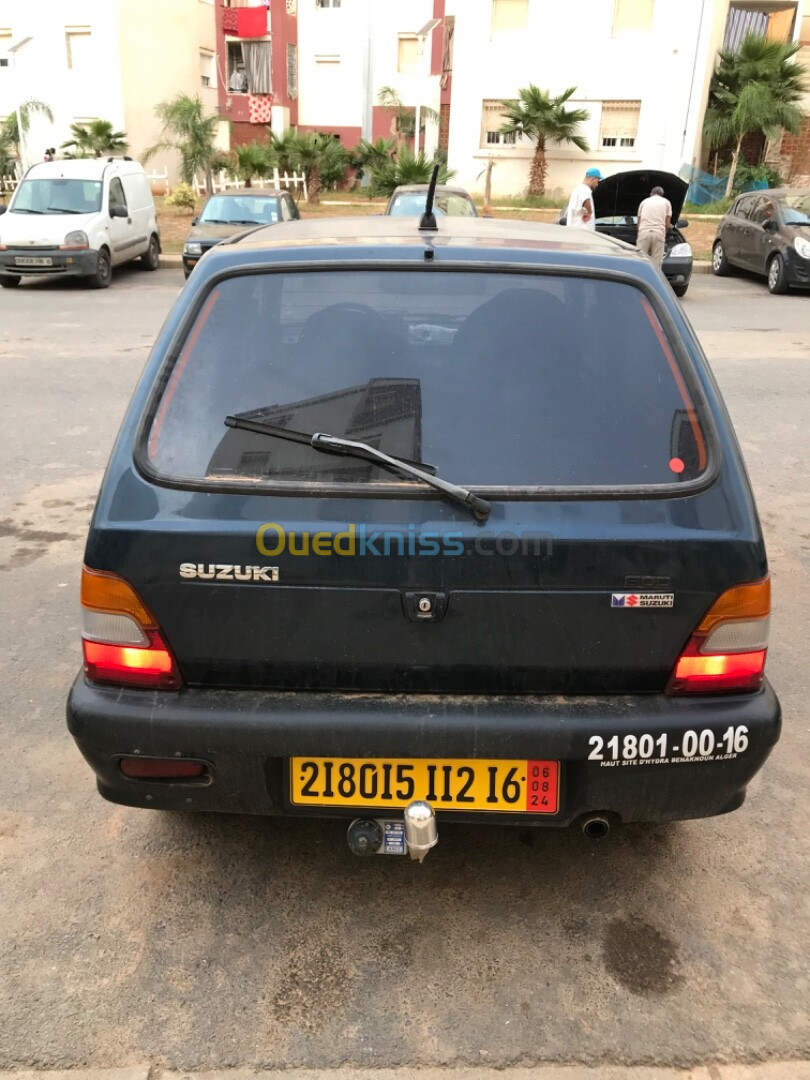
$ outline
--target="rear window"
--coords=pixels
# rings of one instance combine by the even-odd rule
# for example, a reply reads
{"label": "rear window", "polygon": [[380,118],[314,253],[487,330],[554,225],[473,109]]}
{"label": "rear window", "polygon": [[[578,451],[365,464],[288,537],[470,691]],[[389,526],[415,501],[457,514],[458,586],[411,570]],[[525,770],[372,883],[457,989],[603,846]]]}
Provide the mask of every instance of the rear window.
{"label": "rear window", "polygon": [[616,487],[674,484],[696,479],[708,465],[704,428],[670,344],[647,298],[633,286],[603,279],[457,271],[338,270],[247,275],[225,279],[209,294],[149,415],[145,449],[151,469],[166,479],[235,483],[314,482],[329,486],[365,482],[387,486],[407,482],[369,462],[317,452],[308,444],[227,427],[224,418],[230,414],[304,434],[320,432],[364,442],[392,456],[432,464],[442,478],[480,488],[553,486]]}

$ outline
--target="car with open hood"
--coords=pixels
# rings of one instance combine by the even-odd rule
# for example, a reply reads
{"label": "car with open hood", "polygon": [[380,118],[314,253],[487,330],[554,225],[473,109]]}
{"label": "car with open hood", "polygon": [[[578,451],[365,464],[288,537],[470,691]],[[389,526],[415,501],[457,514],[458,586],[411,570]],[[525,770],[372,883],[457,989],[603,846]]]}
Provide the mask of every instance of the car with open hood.
{"label": "car with open hood", "polygon": [[698,818],[735,810],[780,735],[780,705],[765,676],[770,590],[765,546],[742,456],[714,377],[678,301],[648,257],[604,235],[531,222],[426,216],[422,219],[377,216],[280,223],[216,245],[200,262],[160,331],[120,429],[90,525],[81,585],[84,660],[67,705],[69,727],[107,799],[134,807],[344,818],[352,851],[424,855],[444,820],[559,827],[576,823],[593,839],[620,823]]}
{"label": "car with open hood", "polygon": [[736,200],[719,225],[712,251],[712,271],[721,277],[738,268],[750,271],[766,278],[770,292],[776,294],[786,293],[792,288],[810,289],[810,189],[784,188],[743,194]]}
{"label": "car with open hood", "polygon": [[666,237],[662,271],[679,297],[686,295],[691,278],[693,263],[692,249],[680,231],[688,226],[688,222],[680,217],[689,185],[675,174],[656,170],[630,170],[603,179],[593,191],[593,199],[597,231],[634,245],[637,240],[637,216],[640,203],[649,196],[654,187],[660,186],[672,207],[672,223]]}
{"label": "car with open hood", "polygon": [[202,255],[222,241],[253,228],[299,219],[300,215],[296,204],[290,192],[285,190],[244,188],[214,194],[209,197],[198,215],[192,220],[192,228],[184,244],[182,258],[185,277],[189,277]]}

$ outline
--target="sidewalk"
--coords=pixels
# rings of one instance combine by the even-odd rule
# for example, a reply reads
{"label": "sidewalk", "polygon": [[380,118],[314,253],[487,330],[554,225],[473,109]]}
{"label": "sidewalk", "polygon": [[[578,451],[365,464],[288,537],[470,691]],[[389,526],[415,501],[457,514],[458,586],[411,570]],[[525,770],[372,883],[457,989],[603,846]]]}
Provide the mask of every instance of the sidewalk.
{"label": "sidewalk", "polygon": [[164,1070],[155,1066],[146,1066],[104,1070],[86,1069],[0,1072],[0,1080],[401,1080],[527,1080],[810,1080],[810,1061],[794,1061],[757,1065],[708,1065],[685,1070],[641,1066],[633,1067],[611,1066],[588,1067],[582,1066],[545,1066],[509,1068],[500,1070],[488,1068],[427,1068],[404,1066],[393,1069],[377,1069],[347,1068],[316,1070],[302,1069],[258,1071],[251,1069],[232,1069],[208,1071]]}

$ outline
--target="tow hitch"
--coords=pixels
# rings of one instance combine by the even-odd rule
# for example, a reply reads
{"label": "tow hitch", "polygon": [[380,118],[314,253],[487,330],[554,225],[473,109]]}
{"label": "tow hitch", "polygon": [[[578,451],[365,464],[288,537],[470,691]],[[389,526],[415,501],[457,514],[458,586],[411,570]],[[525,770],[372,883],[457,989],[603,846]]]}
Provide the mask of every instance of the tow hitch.
{"label": "tow hitch", "polygon": [[347,839],[351,851],[360,856],[380,854],[393,855],[408,855],[421,863],[429,850],[438,843],[438,835],[435,814],[428,802],[414,801],[407,806],[402,819],[382,818],[357,818],[348,826]]}

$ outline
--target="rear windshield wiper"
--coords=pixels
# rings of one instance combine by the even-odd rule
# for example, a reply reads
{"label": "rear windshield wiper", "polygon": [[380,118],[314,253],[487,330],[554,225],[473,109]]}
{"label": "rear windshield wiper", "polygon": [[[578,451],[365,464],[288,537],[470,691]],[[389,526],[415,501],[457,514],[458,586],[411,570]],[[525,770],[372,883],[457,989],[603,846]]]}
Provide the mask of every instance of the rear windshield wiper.
{"label": "rear windshield wiper", "polygon": [[402,473],[420,480],[442,493],[448,498],[470,510],[478,520],[487,521],[491,510],[490,503],[464,488],[446,481],[435,475],[435,468],[427,464],[390,456],[367,444],[322,433],[307,434],[234,416],[226,416],[225,421],[226,426],[252,431],[256,433],[303,443],[320,452],[342,455],[370,461],[390,471]]}

